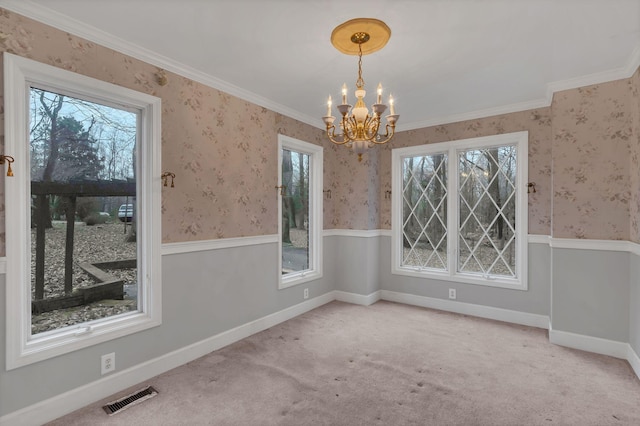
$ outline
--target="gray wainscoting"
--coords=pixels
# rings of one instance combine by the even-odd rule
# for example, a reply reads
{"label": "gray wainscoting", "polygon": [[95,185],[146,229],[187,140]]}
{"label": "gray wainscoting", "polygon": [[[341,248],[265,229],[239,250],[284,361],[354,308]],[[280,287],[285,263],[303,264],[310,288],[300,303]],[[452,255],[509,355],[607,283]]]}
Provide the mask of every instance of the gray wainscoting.
{"label": "gray wainscoting", "polygon": [[[529,243],[528,287],[526,291],[411,277],[391,274],[391,236],[367,231],[330,234],[324,237],[323,278],[281,290],[277,289],[278,244],[273,242],[163,255],[163,324],[158,327],[9,371],[0,370],[0,417],[82,387],[90,388],[100,378],[100,355],[116,352],[116,371],[137,368],[188,346],[302,303],[303,290],[308,287],[311,300],[321,296],[332,300],[334,290],[368,297],[379,291],[448,301],[448,288],[457,289],[457,301],[466,306],[484,306],[550,318],[554,331],[570,333],[584,337],[627,343],[636,354],[640,353],[640,256],[627,249],[599,250],[580,248],[555,248],[543,238]],[[5,364],[5,316],[0,314],[0,363]],[[5,292],[0,290],[0,304],[5,305]],[[0,286],[5,287],[5,275],[0,273]]]}
{"label": "gray wainscoting", "polygon": [[548,316],[550,312],[550,257],[548,244],[538,244],[530,243],[528,249],[529,264],[528,279],[528,290],[517,290],[431,279],[391,274],[391,237],[381,237],[380,244],[380,255],[379,269],[381,285],[381,289],[420,296],[443,299],[448,299],[448,288],[455,288],[458,302],[487,306],[521,312]]}
{"label": "gray wainscoting", "polygon": [[629,254],[630,262],[630,293],[628,309],[629,309],[629,343],[636,356],[640,356],[640,255],[636,253]]}
{"label": "gray wainscoting", "polygon": [[386,237],[364,237],[340,235],[324,237],[324,245],[329,248],[334,257],[335,273],[335,290],[361,295],[368,295],[379,290],[379,270],[378,266],[380,259],[384,255],[380,253],[380,239]]}
{"label": "gray wainscoting", "polygon": [[[333,290],[334,275],[331,252],[326,253],[323,278],[278,291],[277,278],[278,251],[276,242],[263,244],[168,255],[163,255],[163,306],[162,325],[148,330],[9,371],[4,371],[6,346],[5,331],[5,315],[0,315],[0,385],[0,417],[20,409],[88,384],[100,379],[100,356],[112,352],[116,353],[116,372],[133,367],[236,327],[303,302],[303,289],[308,287],[311,299]],[[0,290],[0,303],[5,307],[5,292]],[[5,275],[0,273],[0,282],[4,290]]]}
{"label": "gray wainscoting", "polygon": [[552,248],[552,322],[553,330],[567,332],[621,342],[629,342],[630,256],[629,252],[582,249]]}

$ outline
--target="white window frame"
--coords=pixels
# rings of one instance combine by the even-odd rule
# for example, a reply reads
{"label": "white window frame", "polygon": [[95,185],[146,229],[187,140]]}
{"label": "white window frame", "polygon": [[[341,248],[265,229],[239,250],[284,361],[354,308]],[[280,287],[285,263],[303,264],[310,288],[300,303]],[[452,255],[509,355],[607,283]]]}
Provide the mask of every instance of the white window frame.
{"label": "white window frame", "polygon": [[[392,274],[505,288],[521,290],[527,290],[528,286],[528,256],[528,204],[526,186],[528,178],[528,131],[474,138],[402,148],[392,149]],[[517,145],[516,205],[516,278],[493,275],[483,276],[466,272],[457,272],[457,249],[459,234],[458,153],[465,150],[490,148],[506,145]],[[402,172],[402,162],[404,158],[419,156],[439,154],[447,153],[447,177],[447,260],[448,266],[446,271],[408,266],[402,266],[403,249],[402,238],[403,233],[402,214],[403,179]]]}
{"label": "white window frame", "polygon": [[282,151],[285,149],[309,155],[309,213],[308,226],[310,230],[309,235],[309,246],[310,250],[309,263],[309,269],[282,275],[282,251],[283,247],[282,236],[282,199],[281,190],[277,191],[278,199],[278,288],[283,289],[321,278],[323,274],[322,244],[323,220],[323,148],[319,146],[280,134],[278,134],[278,186],[282,186]]}
{"label": "white window frame", "polygon": [[[6,370],[16,368],[157,326],[161,324],[161,205],[160,167],[161,161],[161,102],[159,98],[4,52],[5,154],[14,156],[14,177],[5,178],[6,252],[7,261],[6,280]],[[87,322],[31,336],[30,241],[28,237],[30,205],[29,114],[29,93],[32,86],[138,113],[138,162],[137,199],[140,215],[145,219],[138,224],[138,275],[142,281],[139,285],[138,311]]]}

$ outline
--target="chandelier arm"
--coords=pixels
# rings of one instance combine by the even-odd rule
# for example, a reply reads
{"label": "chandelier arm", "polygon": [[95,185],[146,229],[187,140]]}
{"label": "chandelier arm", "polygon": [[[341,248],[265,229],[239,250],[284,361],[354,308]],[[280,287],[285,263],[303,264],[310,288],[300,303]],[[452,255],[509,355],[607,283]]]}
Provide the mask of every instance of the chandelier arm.
{"label": "chandelier arm", "polygon": [[352,116],[353,117],[345,118],[344,122],[343,131],[345,138],[349,140],[350,141],[356,140],[357,138],[357,124],[356,119]]}
{"label": "chandelier arm", "polygon": [[371,142],[379,145],[387,143],[388,141],[392,139],[395,133],[395,126],[388,124],[387,123],[386,128],[386,132],[384,135],[380,135],[383,139],[380,141],[375,141],[375,137]]}
{"label": "chandelier arm", "polygon": [[392,139],[393,135],[390,136],[385,138],[379,141],[376,141],[375,138],[369,141],[372,143],[378,145],[386,144],[388,142]]}
{"label": "chandelier arm", "polygon": [[[331,142],[337,145],[343,145],[349,142],[349,140],[345,138],[344,139],[344,135],[337,135],[335,133],[335,125],[330,125],[332,126],[327,126],[327,130],[326,132],[327,136]],[[340,141],[336,138],[338,138],[341,136],[343,137],[343,141]]]}
{"label": "chandelier arm", "polygon": [[372,140],[376,138],[377,137],[380,123],[379,119],[375,116],[371,117],[367,118],[369,119],[365,122],[365,127],[367,130],[367,140]]}
{"label": "chandelier arm", "polygon": [[368,141],[375,137],[376,132],[372,132],[373,128],[372,127],[372,122],[371,117],[367,115],[363,124],[363,128],[364,138]]}

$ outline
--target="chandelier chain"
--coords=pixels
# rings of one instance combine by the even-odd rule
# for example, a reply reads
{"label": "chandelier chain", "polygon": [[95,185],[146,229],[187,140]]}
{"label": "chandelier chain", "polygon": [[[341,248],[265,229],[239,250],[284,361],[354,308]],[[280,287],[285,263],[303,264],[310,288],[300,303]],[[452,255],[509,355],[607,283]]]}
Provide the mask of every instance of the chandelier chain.
{"label": "chandelier chain", "polygon": [[362,89],[365,85],[364,81],[362,77],[362,44],[360,43],[358,44],[359,50],[358,73],[358,78],[356,82],[356,86],[358,89]]}

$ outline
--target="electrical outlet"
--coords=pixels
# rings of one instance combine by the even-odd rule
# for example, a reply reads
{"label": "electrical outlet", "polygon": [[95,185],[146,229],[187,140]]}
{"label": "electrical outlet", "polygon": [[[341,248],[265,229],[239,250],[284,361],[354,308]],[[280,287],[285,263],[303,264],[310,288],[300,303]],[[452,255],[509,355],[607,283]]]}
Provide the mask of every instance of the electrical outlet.
{"label": "electrical outlet", "polygon": [[101,356],[101,374],[103,375],[111,372],[115,370],[115,353],[109,353],[111,354],[106,354]]}
{"label": "electrical outlet", "polygon": [[305,288],[303,292],[303,297],[304,299],[308,299],[309,297],[309,289],[307,288]]}
{"label": "electrical outlet", "polygon": [[456,297],[456,289],[449,289],[449,299],[454,299],[455,301]]}

